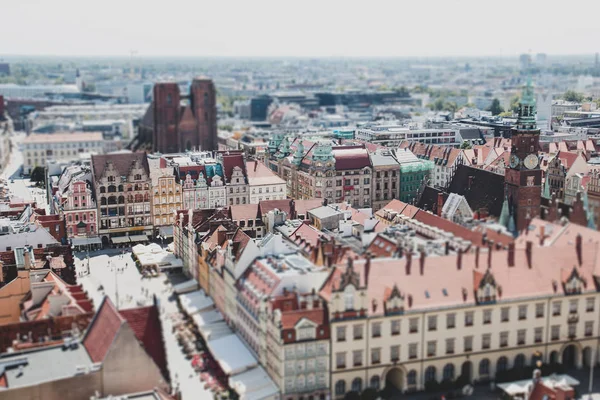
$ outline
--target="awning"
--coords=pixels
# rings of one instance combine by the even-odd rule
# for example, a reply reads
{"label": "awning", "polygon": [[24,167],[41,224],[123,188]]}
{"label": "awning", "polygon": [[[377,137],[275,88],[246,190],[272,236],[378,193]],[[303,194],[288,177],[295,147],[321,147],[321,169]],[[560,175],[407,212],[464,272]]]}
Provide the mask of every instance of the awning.
{"label": "awning", "polygon": [[208,347],[215,360],[219,363],[224,373],[228,375],[234,375],[245,371],[258,365],[257,361],[248,348],[244,345],[239,337],[235,333],[227,336],[207,342]]}
{"label": "awning", "polygon": [[192,318],[199,329],[200,329],[211,324],[224,321],[223,317],[217,309],[211,309],[213,310],[199,312],[193,315]]}
{"label": "awning", "polygon": [[270,399],[279,399],[279,390],[277,386],[263,368],[259,366],[242,373],[229,377],[229,386],[234,389],[241,399],[255,399],[259,400]]}
{"label": "awning", "polygon": [[130,235],[129,237],[132,243],[133,242],[145,242],[149,240],[147,236],[148,235]]}
{"label": "awning", "polygon": [[129,243],[130,241],[130,237],[126,236],[122,236],[120,237],[112,237],[111,240],[112,243],[115,244]]}
{"label": "awning", "polygon": [[[497,388],[498,387],[511,396],[515,396],[521,394],[527,393],[529,389],[529,385],[531,384],[531,380],[518,380],[520,381],[509,382],[505,383],[497,384]],[[568,375],[561,374],[563,375],[553,375],[542,377],[542,382],[547,386],[553,387],[557,385],[562,386],[576,386],[580,384],[580,382]]]}
{"label": "awning", "polygon": [[213,301],[210,297],[205,294],[203,290],[199,290],[181,295],[179,297],[180,303],[183,309],[190,315],[194,314],[201,311],[205,310],[214,305]]}
{"label": "awning", "polygon": [[71,239],[72,245],[77,246],[82,246],[94,244],[102,244],[101,238],[97,237],[93,237],[91,238],[73,238]]}
{"label": "awning", "polygon": [[220,321],[198,328],[206,342],[207,341],[215,340],[229,335],[233,333],[225,321]]}
{"label": "awning", "polygon": [[198,283],[195,279],[190,279],[190,280],[183,282],[173,286],[174,292],[177,294],[182,294],[192,292],[198,289],[199,287]]}
{"label": "awning", "polygon": [[164,238],[169,238],[173,237],[173,226],[164,226],[159,228],[159,236],[161,236]]}

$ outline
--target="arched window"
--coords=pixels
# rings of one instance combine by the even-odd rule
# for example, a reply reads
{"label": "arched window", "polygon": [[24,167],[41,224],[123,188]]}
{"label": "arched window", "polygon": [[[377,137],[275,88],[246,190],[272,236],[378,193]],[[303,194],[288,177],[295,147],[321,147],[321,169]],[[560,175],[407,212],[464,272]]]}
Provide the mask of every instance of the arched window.
{"label": "arched window", "polygon": [[120,204],[124,204],[125,200],[125,197],[123,196],[119,196],[118,199],[118,203]]}
{"label": "arched window", "polygon": [[379,390],[380,386],[380,377],[377,375],[373,375],[370,381],[370,386],[372,389]]}
{"label": "arched window", "polygon": [[489,375],[490,363],[489,359],[484,359],[480,361],[479,366],[479,375],[482,376],[487,376]]}
{"label": "arched window", "polygon": [[108,199],[108,204],[111,205],[117,204],[117,200],[116,196],[110,196]]}
{"label": "arched window", "polygon": [[104,193],[106,192],[106,188],[104,186],[100,186],[100,193]]}
{"label": "arched window", "polygon": [[111,193],[116,192],[116,186],[114,185],[109,185],[108,188],[108,192]]}
{"label": "arched window", "polygon": [[118,191],[121,192],[125,191],[124,190],[124,189],[123,185],[119,185],[118,187]]}
{"label": "arched window", "polygon": [[449,363],[444,366],[443,373],[443,380],[453,380],[455,376],[455,370],[454,365]]}
{"label": "arched window", "polygon": [[413,386],[417,384],[417,373],[415,370],[411,370],[407,375],[407,385],[409,386]]}
{"label": "arched window", "polygon": [[514,368],[523,368],[525,365],[525,355],[521,354],[518,354],[515,358],[514,364]]}
{"label": "arched window", "polygon": [[346,391],[345,385],[345,381],[344,380],[340,380],[336,382],[335,387],[335,393],[337,396],[344,395]]}
{"label": "arched window", "polygon": [[352,382],[352,391],[358,392],[358,393],[362,392],[362,379],[360,378],[355,378]]}
{"label": "arched window", "polygon": [[496,368],[496,372],[499,372],[506,371],[508,367],[508,359],[505,357],[503,356],[498,359]]}
{"label": "arched window", "polygon": [[144,196],[144,201],[149,201],[149,197],[148,193],[145,193]]}
{"label": "arched window", "polygon": [[101,197],[101,205],[107,205],[107,199],[105,197]]}
{"label": "arched window", "polygon": [[429,366],[425,371],[425,382],[429,382],[436,381],[436,368],[433,366]]}

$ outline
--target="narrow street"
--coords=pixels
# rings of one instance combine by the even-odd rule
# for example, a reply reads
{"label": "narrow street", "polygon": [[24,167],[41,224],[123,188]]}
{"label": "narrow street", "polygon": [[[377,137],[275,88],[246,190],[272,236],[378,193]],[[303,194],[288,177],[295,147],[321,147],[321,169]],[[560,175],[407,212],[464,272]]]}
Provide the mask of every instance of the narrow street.
{"label": "narrow street", "polygon": [[156,295],[161,313],[161,317],[165,347],[172,385],[180,388],[183,399],[193,399],[206,400],[213,399],[213,393],[203,388],[204,384],[192,368],[190,360],[186,360],[172,329],[172,322],[170,316],[178,312],[177,304],[172,292],[172,288],[164,274],[154,278],[143,279],[131,257],[131,253],[122,254],[120,250],[106,250],[90,254],[89,272],[85,253],[75,253],[76,259],[76,270],[78,274],[78,281],[88,293],[97,308],[106,294],[116,305],[118,296],[118,308],[123,309],[152,304],[153,295]]}

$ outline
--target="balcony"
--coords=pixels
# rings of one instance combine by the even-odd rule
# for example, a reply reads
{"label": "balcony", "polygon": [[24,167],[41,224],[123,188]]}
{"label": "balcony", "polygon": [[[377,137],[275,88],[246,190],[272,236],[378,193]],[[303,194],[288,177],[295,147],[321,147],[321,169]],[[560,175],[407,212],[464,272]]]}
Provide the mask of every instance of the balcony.
{"label": "balcony", "polygon": [[570,314],[568,317],[567,322],[570,324],[574,324],[579,322],[579,315],[577,314]]}

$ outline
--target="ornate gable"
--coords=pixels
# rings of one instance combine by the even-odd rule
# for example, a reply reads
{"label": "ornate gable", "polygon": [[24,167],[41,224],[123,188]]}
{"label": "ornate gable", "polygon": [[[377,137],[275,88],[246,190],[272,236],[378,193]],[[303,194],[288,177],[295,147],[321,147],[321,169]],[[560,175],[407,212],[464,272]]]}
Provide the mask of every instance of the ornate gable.
{"label": "ornate gable", "polygon": [[346,271],[341,275],[340,280],[339,290],[342,291],[349,285],[353,285],[355,289],[359,289],[360,285],[360,277],[358,273],[354,271],[353,266],[353,262],[352,258],[348,258],[348,263]]}
{"label": "ornate gable", "polygon": [[584,278],[580,274],[577,268],[574,266],[569,274],[566,270],[563,270],[563,286],[565,294],[570,295],[576,294],[580,294],[586,286],[586,282]]}
{"label": "ornate gable", "polygon": [[405,297],[400,291],[395,283],[389,294],[385,300],[385,310],[386,314],[389,313],[399,313],[404,311],[404,299]]}
{"label": "ornate gable", "polygon": [[501,291],[501,287],[498,287],[494,277],[490,269],[489,269],[483,274],[476,272],[474,277],[476,280],[475,285],[476,283],[475,291],[477,300],[479,304],[483,304],[493,302],[495,302],[497,297]]}

